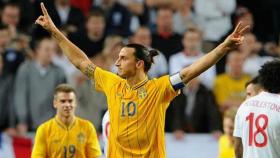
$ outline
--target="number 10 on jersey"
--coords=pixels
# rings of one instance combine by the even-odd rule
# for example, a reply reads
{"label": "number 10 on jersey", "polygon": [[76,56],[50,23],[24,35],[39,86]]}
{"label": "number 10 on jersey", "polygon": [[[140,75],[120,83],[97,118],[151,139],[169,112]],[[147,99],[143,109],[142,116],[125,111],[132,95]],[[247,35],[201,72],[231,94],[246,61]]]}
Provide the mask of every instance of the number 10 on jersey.
{"label": "number 10 on jersey", "polygon": [[122,106],[121,109],[122,107],[121,115],[122,117],[129,116],[130,116],[130,117],[135,115],[137,111],[136,107],[136,103],[132,101],[127,102],[129,103],[122,102]]}
{"label": "number 10 on jersey", "polygon": [[[249,146],[253,146],[255,145],[257,147],[263,147],[267,145],[268,137],[267,132],[266,134],[266,129],[268,126],[268,119],[267,115],[263,114],[261,114],[255,117],[255,115],[254,113],[250,113],[246,118],[246,121],[249,121]],[[259,134],[263,137],[262,141],[260,142],[257,141],[256,138]],[[254,132],[254,127],[256,127],[256,129]],[[262,120],[264,121],[261,121]],[[261,123],[262,122],[264,123]]]}

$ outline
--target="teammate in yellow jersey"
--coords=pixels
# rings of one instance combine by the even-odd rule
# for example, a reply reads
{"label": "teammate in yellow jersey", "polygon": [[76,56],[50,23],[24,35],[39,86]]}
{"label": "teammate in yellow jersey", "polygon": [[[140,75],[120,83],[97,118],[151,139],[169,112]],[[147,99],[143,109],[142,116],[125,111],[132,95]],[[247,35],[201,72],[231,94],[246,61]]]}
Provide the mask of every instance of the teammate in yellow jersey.
{"label": "teammate in yellow jersey", "polygon": [[62,84],[57,86],[55,90],[53,105],[57,109],[57,113],[55,117],[46,122],[39,126],[36,133],[35,142],[32,152],[32,158],[96,158],[101,156],[101,152],[100,147],[98,142],[98,138],[94,127],[89,121],[76,117],[74,113],[77,105],[76,100],[76,95],[74,89],[70,86],[66,84]]}
{"label": "teammate in yellow jersey", "polygon": [[107,157],[112,158],[162,158],[166,157],[164,139],[164,123],[166,110],[171,100],[178,94],[178,90],[189,81],[213,65],[228,52],[241,44],[244,33],[248,30],[249,26],[238,25],[235,30],[222,44],[190,66],[183,69],[176,74],[170,76],[168,75],[156,79],[148,80],[147,73],[153,62],[153,56],[157,55],[157,51],[149,49],[139,44],[130,44],[123,47],[120,52],[116,64],[118,68],[118,76],[112,73],[101,69],[91,62],[83,52],[66,38],[56,27],[52,21],[42,2],[41,7],[43,14],[36,19],[36,24],[38,24],[51,33],[52,37],[57,41],[63,52],[75,66],[90,78],[95,81],[95,85],[97,89],[104,92],[107,97],[109,113],[110,117],[109,142],[108,146]]}

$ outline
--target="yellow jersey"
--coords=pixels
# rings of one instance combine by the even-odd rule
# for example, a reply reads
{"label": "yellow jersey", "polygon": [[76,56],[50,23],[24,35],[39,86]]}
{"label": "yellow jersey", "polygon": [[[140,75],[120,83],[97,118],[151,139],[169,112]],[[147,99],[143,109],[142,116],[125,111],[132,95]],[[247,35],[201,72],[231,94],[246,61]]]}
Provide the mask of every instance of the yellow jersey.
{"label": "yellow jersey", "polygon": [[94,80],[96,89],[102,91],[106,94],[110,118],[110,129],[108,143],[108,149],[107,154],[109,158],[162,158],[166,157],[165,153],[164,132],[166,110],[170,102],[179,92],[174,90],[169,80],[169,76],[164,76],[157,79],[148,80],[148,78],[131,87],[128,85],[126,80],[110,72],[101,69],[97,67],[94,73]]}
{"label": "yellow jersey", "polygon": [[35,143],[32,152],[32,158],[96,158],[102,155],[100,148],[97,135],[94,127],[89,121],[81,119],[76,117],[71,125],[68,128],[56,117],[44,123],[38,127],[35,138]]}
{"label": "yellow jersey", "polygon": [[228,100],[231,100],[240,103],[244,101],[246,96],[245,85],[250,79],[250,76],[248,75],[244,75],[240,78],[238,79],[234,79],[227,74],[220,74],[222,75],[218,75],[214,82],[214,88],[213,86],[214,93],[216,97],[217,103],[218,101],[219,106],[223,105],[224,102]]}
{"label": "yellow jersey", "polygon": [[219,158],[235,158],[234,146],[233,145],[230,141],[228,136],[226,135],[222,135],[219,140]]}

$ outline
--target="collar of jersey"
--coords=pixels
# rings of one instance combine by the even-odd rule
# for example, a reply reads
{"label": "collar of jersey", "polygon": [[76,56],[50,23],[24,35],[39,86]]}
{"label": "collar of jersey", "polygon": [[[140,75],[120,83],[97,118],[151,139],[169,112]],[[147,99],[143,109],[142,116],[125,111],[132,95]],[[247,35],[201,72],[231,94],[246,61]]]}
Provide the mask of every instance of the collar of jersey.
{"label": "collar of jersey", "polygon": [[148,77],[145,78],[145,79],[134,85],[130,87],[128,83],[126,81],[126,85],[128,89],[130,89],[134,90],[142,86],[146,83],[148,82]]}
{"label": "collar of jersey", "polygon": [[76,117],[74,117],[73,121],[69,126],[68,128],[64,123],[59,120],[58,116],[55,116],[55,120],[58,125],[62,128],[66,130],[68,130],[72,129],[72,128],[74,125],[76,121]]}

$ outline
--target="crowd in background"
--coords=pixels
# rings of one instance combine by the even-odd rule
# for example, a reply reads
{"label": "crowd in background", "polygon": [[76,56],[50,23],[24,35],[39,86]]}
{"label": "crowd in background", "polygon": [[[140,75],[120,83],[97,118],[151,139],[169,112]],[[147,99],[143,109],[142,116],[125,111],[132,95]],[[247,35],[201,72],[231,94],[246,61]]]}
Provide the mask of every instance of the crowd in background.
{"label": "crowd in background", "polygon": [[[274,0],[184,0],[43,0],[56,26],[75,44],[84,51],[89,58],[97,65],[106,70],[116,72],[116,67],[114,63],[118,57],[118,53],[124,44],[133,43],[139,43],[151,48],[158,49],[161,53],[155,58],[155,62],[148,74],[150,78],[159,77],[163,75],[176,73],[182,68],[190,65],[206,53],[210,51],[227,36],[238,22],[242,21],[244,25],[250,25],[252,31],[245,35],[243,44],[236,50],[231,52],[214,66],[189,83],[174,100],[168,110],[166,120],[166,131],[173,132],[176,138],[180,140],[185,132],[198,133],[212,133],[218,137],[222,132],[222,116],[229,108],[239,106],[245,98],[245,83],[258,74],[259,67],[267,61],[280,57],[280,1]],[[41,0],[0,0],[0,125],[1,131],[5,131],[12,135],[19,135],[24,136],[29,131],[35,131],[39,124],[52,117],[55,113],[52,103],[54,89],[58,84],[67,82],[74,86],[77,92],[79,103],[77,115],[91,121],[100,132],[102,117],[107,108],[106,98],[103,94],[96,91],[91,81],[83,75],[68,61],[50,35],[40,27],[34,24],[35,19],[41,14],[40,5]]]}

